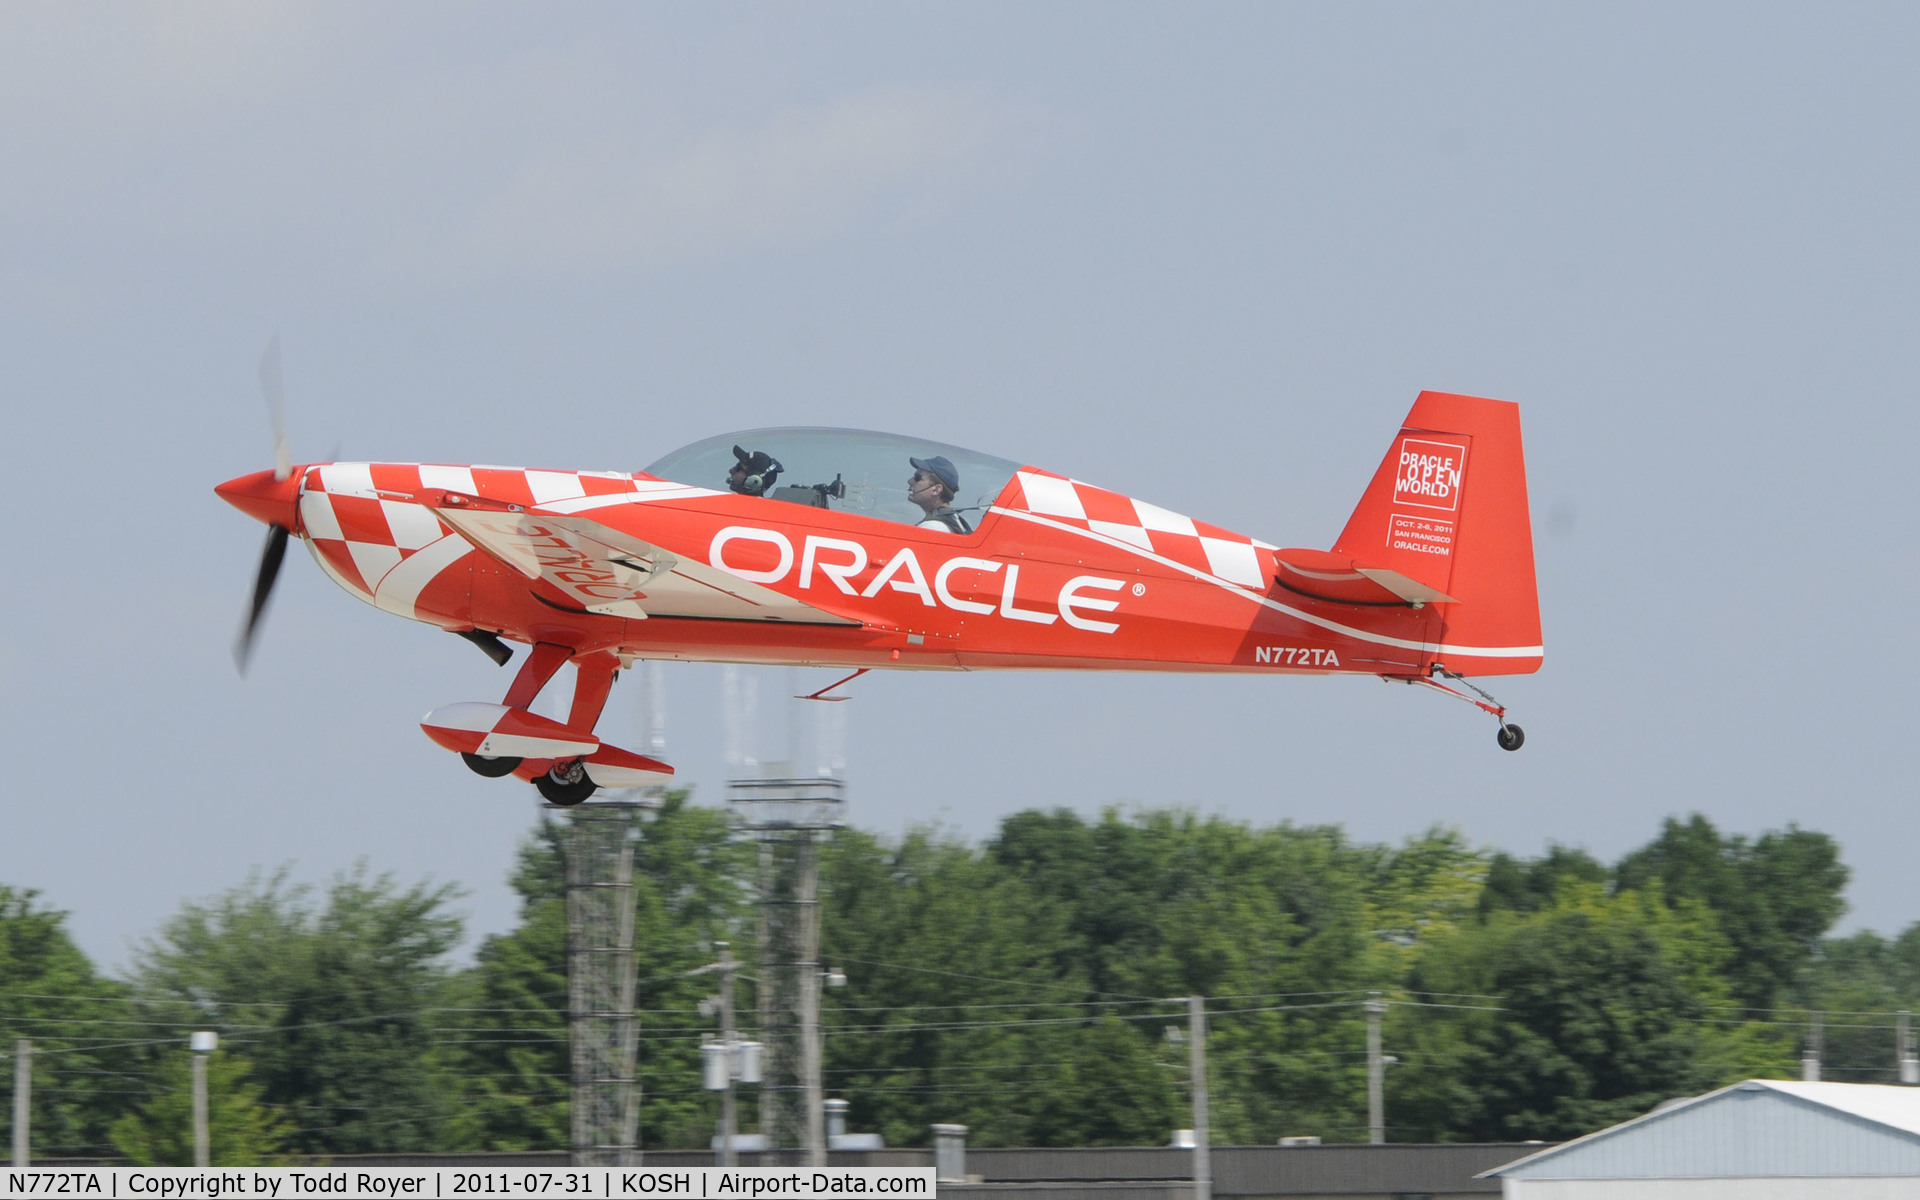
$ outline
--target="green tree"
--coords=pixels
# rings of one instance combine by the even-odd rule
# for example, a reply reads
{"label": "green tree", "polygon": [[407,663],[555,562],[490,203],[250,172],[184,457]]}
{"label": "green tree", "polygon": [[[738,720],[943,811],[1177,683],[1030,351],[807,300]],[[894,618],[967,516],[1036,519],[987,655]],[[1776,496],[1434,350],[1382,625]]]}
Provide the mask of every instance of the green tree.
{"label": "green tree", "polygon": [[[66,913],[41,907],[35,892],[0,886],[0,1039],[0,1052],[6,1059],[4,1078],[11,1079],[14,1041],[25,1038],[33,1043],[30,1131],[34,1155],[76,1156],[111,1152],[109,1126],[125,1107],[123,1094],[137,1044],[152,1034],[120,985],[100,977],[66,932]],[[12,1140],[12,1106],[0,1110],[0,1138]]]}
{"label": "green tree", "polygon": [[1451,997],[1457,1008],[1402,1009],[1390,1029],[1396,1044],[1406,1045],[1406,1066],[1392,1077],[1391,1101],[1404,1137],[1484,1140],[1565,1139],[1644,1112],[1659,1102],[1753,1075],[1785,1074],[1791,1058],[1787,1044],[1765,1025],[1725,1023],[1728,989],[1720,973],[1732,955],[1712,913],[1696,901],[1669,906],[1657,887],[1613,896],[1590,884],[1561,886],[1555,906],[1532,913],[1502,911],[1434,946],[1413,972],[1413,988],[1421,995]]}
{"label": "green tree", "polygon": [[1669,817],[1656,841],[1624,858],[1614,870],[1617,891],[1640,890],[1657,881],[1669,905],[1697,901],[1712,908],[1733,951],[1727,971],[1735,997],[1748,1008],[1767,1009],[1786,997],[1820,940],[1845,909],[1842,895],[1848,876],[1832,837],[1790,826],[1786,832],[1769,832],[1750,842],[1742,836],[1725,837],[1702,815],[1696,814],[1684,823]]}
{"label": "green tree", "polygon": [[[849,986],[824,994],[826,1091],[851,1101],[851,1123],[900,1144],[924,1143],[931,1122],[964,1121],[978,1144],[1156,1144],[1186,1119],[1187,1079],[1184,996],[1207,995],[1214,1131],[1222,1141],[1265,1142],[1285,1133],[1364,1137],[1364,997],[1388,996],[1390,1135],[1396,1138],[1568,1137],[1730,1078],[1790,1071],[1794,1031],[1741,1021],[1732,1005],[1754,994],[1861,1012],[1905,1000],[1920,977],[1920,925],[1892,943],[1870,935],[1822,941],[1845,877],[1829,838],[1800,831],[1725,839],[1702,820],[1676,823],[1610,873],[1583,851],[1554,846],[1540,859],[1485,854],[1442,827],[1395,845],[1353,843],[1333,827],[1253,826],[1171,809],[1082,816],[1062,810],[1014,814],[983,846],[922,829],[895,840],[844,830],[821,848],[822,963],[845,969]],[[522,848],[513,883],[523,902],[519,927],[485,941],[471,970],[452,972],[442,960],[457,926],[441,911],[447,891],[350,876],[317,901],[275,875],[183,912],[143,954],[136,977],[157,1049],[115,1051],[150,1063],[147,1113],[162,1102],[184,1029],[213,1026],[254,1059],[260,1104],[285,1107],[290,1151],[411,1148],[555,1149],[568,1144],[566,863],[571,823],[543,819]],[[744,964],[736,1008],[751,1034],[756,846],[733,831],[727,814],[671,793],[657,812],[632,814],[643,1144],[660,1148],[706,1144],[717,1105],[700,1087],[698,1044],[711,1033],[714,941],[727,938]],[[1829,1019],[1829,1046],[1868,1035]],[[741,1104],[746,1129],[757,1115],[750,1087]],[[129,1145],[145,1117],[121,1122]]]}
{"label": "green tree", "polygon": [[1071,1105],[1060,1097],[1068,1056],[1094,1016],[1076,1003],[1088,994],[1067,947],[1063,916],[971,846],[919,829],[893,844],[856,831],[838,832],[824,851],[821,876],[823,962],[845,969],[847,987],[827,993],[823,1008],[826,1091],[849,1100],[852,1128],[880,1132],[890,1144],[925,1144],[931,1122],[965,1122],[976,1144],[1046,1144],[1038,1128],[1041,1110]]}
{"label": "green tree", "polygon": [[[1223,1015],[1211,1025],[1209,1047],[1214,1126],[1223,1141],[1268,1141],[1282,1133],[1313,1132],[1335,1137],[1365,1134],[1364,1024],[1359,1003],[1366,989],[1396,983],[1410,949],[1386,940],[1392,935],[1417,944],[1420,930],[1470,914],[1478,866],[1442,833],[1400,849],[1353,845],[1335,828],[1259,827],[1177,811],[1107,812],[1095,822],[1060,810],[1017,814],[1005,821],[986,853],[1065,919],[1064,975],[1087,981],[1087,998],[1213,996]],[[1161,1017],[1132,1023],[1139,1037],[1151,1045],[1167,1025],[1185,1025],[1184,1007],[1160,1007]]]}
{"label": "green tree", "polygon": [[520,926],[508,933],[488,937],[480,948],[474,968],[461,979],[471,1021],[449,1042],[461,1079],[464,1101],[449,1144],[466,1150],[560,1150],[570,1145],[567,1004],[567,927],[564,897],[526,901]]}
{"label": "green tree", "polygon": [[1032,1144],[1058,1146],[1163,1145],[1173,1127],[1190,1123],[1185,1071],[1169,1071],[1168,1055],[1161,1054],[1136,1025],[1106,1014],[1078,1030],[1071,1042],[1059,1049],[1062,1057],[1056,1082],[1039,1096],[1032,1117]]}
{"label": "green tree", "polygon": [[[208,1146],[211,1166],[271,1165],[279,1162],[290,1131],[283,1117],[263,1103],[261,1088],[248,1080],[249,1064],[240,1057],[221,1050],[207,1056]],[[160,1059],[149,1081],[149,1099],[136,1110],[122,1115],[111,1128],[112,1143],[131,1164],[193,1166],[193,1142],[190,1052],[177,1048]]]}
{"label": "green tree", "polygon": [[451,976],[444,957],[460,937],[460,920],[444,910],[458,892],[451,886],[401,886],[387,875],[369,877],[363,868],[334,878],[318,903],[309,888],[290,886],[284,870],[248,882],[205,903],[189,903],[142,947],[133,976],[142,995],[170,999],[175,1022],[191,1016],[222,1033],[224,1043],[247,1050],[265,1102],[285,1113],[292,1126],[288,1145],[304,1155],[438,1149],[457,1102],[457,1089],[449,1085],[447,1057],[437,1046]]}
{"label": "green tree", "polygon": [[1495,853],[1488,862],[1483,889],[1480,893],[1477,906],[1482,918],[1496,911],[1531,913],[1553,908],[1564,885],[1606,885],[1611,875],[1605,866],[1583,850],[1552,844],[1543,858],[1526,860],[1501,852]]}
{"label": "green tree", "polygon": [[[1801,975],[1792,1003],[1806,1010],[1809,1025],[1812,1012],[1820,1012],[1823,1028],[1822,1077],[1845,1082],[1898,1083],[1896,1060],[1897,1011],[1920,1009],[1920,923],[1915,923],[1895,938],[1884,938],[1871,930],[1822,941]],[[1800,1035],[1804,1027],[1795,1025],[1793,1032]],[[1788,1013],[1786,1019],[1792,1020],[1800,1014]]]}

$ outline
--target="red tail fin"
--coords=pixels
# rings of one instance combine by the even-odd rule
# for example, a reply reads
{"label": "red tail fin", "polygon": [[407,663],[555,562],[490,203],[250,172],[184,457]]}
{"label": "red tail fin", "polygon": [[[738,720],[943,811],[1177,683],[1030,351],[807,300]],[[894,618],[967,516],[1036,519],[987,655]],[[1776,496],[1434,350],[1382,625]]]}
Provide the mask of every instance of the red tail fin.
{"label": "red tail fin", "polygon": [[1444,625],[1440,658],[1449,668],[1471,674],[1524,673],[1538,669],[1541,659],[1541,632],[1518,406],[1510,402],[1423,391],[1333,549],[1357,562],[1397,572],[1449,598],[1436,604]]}

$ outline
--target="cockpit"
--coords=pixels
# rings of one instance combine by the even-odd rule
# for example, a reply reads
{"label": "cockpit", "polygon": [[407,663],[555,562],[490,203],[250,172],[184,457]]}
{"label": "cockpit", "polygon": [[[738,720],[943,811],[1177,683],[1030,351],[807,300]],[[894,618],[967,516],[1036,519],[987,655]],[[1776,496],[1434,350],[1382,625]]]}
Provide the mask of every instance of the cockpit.
{"label": "cockpit", "polygon": [[1019,464],[939,442],[860,430],[822,428],[770,428],[720,435],[685,446],[645,468],[647,473],[661,479],[916,525],[942,520],[954,533],[973,528],[1016,473]]}

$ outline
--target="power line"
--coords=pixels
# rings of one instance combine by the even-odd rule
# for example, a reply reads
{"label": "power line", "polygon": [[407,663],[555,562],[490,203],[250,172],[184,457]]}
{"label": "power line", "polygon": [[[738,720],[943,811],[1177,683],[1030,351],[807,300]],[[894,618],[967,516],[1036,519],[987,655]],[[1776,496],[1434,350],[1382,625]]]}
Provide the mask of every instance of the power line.
{"label": "power line", "polygon": [[[1074,986],[1063,981],[1015,980],[901,964],[896,964],[839,954],[838,960],[903,971],[1022,987],[1046,987],[1069,988]],[[1109,995],[1128,1000],[1159,1002],[1165,998],[1142,996],[1111,992],[1096,992],[1095,995]]]}
{"label": "power line", "polygon": [[[898,1012],[925,1010],[944,1011],[969,1010],[1092,1007],[1109,1007],[1142,1003],[1165,1004],[1171,1001],[1163,1000],[1127,1000],[1049,1001],[1031,1002],[922,1004],[866,1007],[835,1005],[834,1011],[844,1013]],[[1309,993],[1315,995],[1334,993]]]}

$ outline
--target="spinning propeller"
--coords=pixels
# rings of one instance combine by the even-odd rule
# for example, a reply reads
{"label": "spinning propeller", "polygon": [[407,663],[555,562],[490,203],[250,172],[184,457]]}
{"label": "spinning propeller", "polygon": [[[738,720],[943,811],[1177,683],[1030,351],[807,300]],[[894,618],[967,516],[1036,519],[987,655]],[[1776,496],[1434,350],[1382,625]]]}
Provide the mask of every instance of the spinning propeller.
{"label": "spinning propeller", "polygon": [[270,528],[259,566],[245,625],[236,637],[233,652],[237,668],[244,675],[249,660],[253,642],[283,560],[289,536],[288,530],[275,524]]}
{"label": "spinning propeller", "polygon": [[232,480],[215,489],[224,499],[270,526],[258,569],[247,617],[236,638],[233,650],[236,666],[244,675],[253,643],[281,567],[294,520],[297,501],[297,484],[293,483],[286,433],[279,336],[275,334],[258,368],[274,437],[274,468]]}
{"label": "spinning propeller", "polygon": [[[276,333],[260,363],[259,373],[274,439],[274,467],[223,482],[214,489],[226,501],[269,527],[267,540],[261,556],[246,618],[235,639],[232,655],[241,674],[245,675],[251,651],[285,556],[288,543],[299,519],[300,479],[290,462],[286,429],[279,337]],[[495,632],[470,628],[455,631],[499,665],[507,665],[514,653]],[[332,458],[338,459],[338,445]]]}

